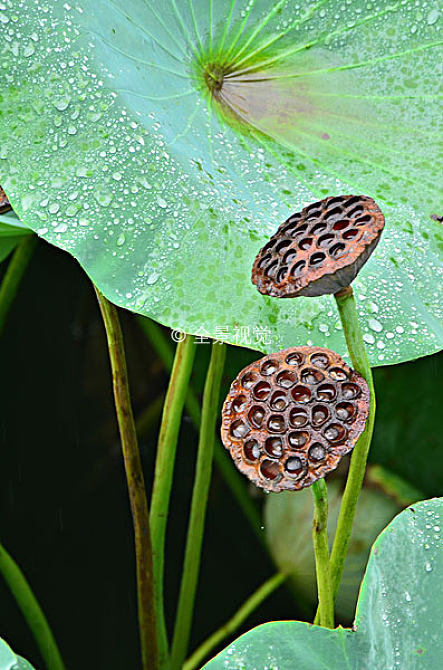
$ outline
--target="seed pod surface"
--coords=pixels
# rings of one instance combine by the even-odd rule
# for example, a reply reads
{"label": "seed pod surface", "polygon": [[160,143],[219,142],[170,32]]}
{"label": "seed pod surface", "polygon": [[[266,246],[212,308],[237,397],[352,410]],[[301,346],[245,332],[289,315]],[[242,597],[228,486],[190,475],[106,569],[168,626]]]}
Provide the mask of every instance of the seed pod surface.
{"label": "seed pod surface", "polygon": [[6,195],[0,185],[0,214],[8,211],[12,209],[12,208]]}
{"label": "seed pod surface", "polygon": [[367,196],[344,195],[336,197],[329,197],[306,207],[300,212],[294,214],[284,222],[257,255],[252,272],[252,281],[261,293],[274,297],[315,296],[334,293],[350,285],[378,243],[384,224],[384,216],[374,200]]}
{"label": "seed pod surface", "polygon": [[294,490],[306,487],[336,468],[341,458],[352,450],[365,425],[369,408],[369,388],[363,377],[351,369],[338,354],[323,348],[306,346],[290,348],[264,357],[243,369],[234,380],[223,406],[221,436],[225,447],[229,450],[237,468],[257,485],[270,491]]}

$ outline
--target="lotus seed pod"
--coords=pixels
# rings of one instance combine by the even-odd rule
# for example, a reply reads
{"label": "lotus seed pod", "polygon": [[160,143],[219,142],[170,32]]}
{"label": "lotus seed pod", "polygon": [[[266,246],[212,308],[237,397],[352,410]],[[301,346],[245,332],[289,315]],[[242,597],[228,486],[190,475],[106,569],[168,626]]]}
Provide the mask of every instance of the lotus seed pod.
{"label": "lotus seed pod", "polygon": [[223,406],[221,436],[225,447],[229,450],[237,468],[259,487],[275,492],[301,489],[311,484],[336,468],[341,458],[352,450],[366,423],[369,407],[369,388],[363,377],[349,367],[338,354],[323,348],[306,346],[290,348],[264,357],[243,369],[233,382]]}
{"label": "lotus seed pod", "polygon": [[4,213],[12,209],[12,208],[6,195],[0,185],[0,214]]}
{"label": "lotus seed pod", "polygon": [[260,251],[255,260],[252,272],[252,281],[261,293],[274,297],[316,296],[335,293],[350,285],[377,245],[384,226],[384,216],[374,200],[367,196],[344,195],[346,196],[330,197],[310,205],[288,218]]}

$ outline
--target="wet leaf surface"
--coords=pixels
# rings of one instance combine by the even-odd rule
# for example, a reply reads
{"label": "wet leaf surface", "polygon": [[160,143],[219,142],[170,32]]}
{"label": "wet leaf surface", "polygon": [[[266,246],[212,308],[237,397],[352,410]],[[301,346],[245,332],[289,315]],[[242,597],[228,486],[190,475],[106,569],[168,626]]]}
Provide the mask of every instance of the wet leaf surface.
{"label": "wet leaf surface", "polygon": [[[278,301],[258,295],[250,280],[251,265],[260,247],[290,213],[328,195],[363,193],[376,199],[387,219],[382,241],[355,282],[365,339],[373,365],[406,360],[439,350],[443,339],[439,308],[442,237],[438,196],[437,125],[440,92],[435,64],[439,46],[439,11],[434,3],[320,1],[307,6],[282,0],[271,7],[266,0],[231,2],[136,0],[79,0],[70,4],[57,1],[43,5],[3,0],[0,11],[3,39],[1,59],[5,80],[0,99],[0,181],[21,219],[48,241],[72,253],[104,293],[116,303],[188,332],[207,334],[268,352],[309,342],[345,354],[344,340],[332,297]],[[242,340],[241,327],[250,329],[249,341]],[[270,330],[260,338],[260,328]]]}
{"label": "wet leaf surface", "polygon": [[33,670],[32,666],[26,661],[22,657],[16,656],[9,646],[0,638],[0,670]]}

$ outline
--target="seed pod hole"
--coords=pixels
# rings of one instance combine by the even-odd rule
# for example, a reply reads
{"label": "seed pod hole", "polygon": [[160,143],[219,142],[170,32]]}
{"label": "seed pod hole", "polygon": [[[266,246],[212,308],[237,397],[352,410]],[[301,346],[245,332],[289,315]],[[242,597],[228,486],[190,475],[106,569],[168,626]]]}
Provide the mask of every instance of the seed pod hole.
{"label": "seed pod hole", "polygon": [[340,231],[344,229],[349,226],[350,222],[349,220],[343,219],[342,220],[336,221],[333,226],[333,230],[336,231]]}
{"label": "seed pod hole", "polygon": [[303,462],[299,457],[294,456],[287,460],[285,465],[285,469],[288,474],[293,477],[299,477],[304,474],[305,470]]}
{"label": "seed pod hole", "polygon": [[289,421],[292,426],[298,428],[304,427],[308,421],[308,416],[306,411],[299,408],[291,409],[289,416]]}
{"label": "seed pod hole", "polygon": [[260,456],[260,448],[256,440],[252,440],[245,441],[244,450],[245,458],[249,461],[254,462],[258,460]]}
{"label": "seed pod hole", "polygon": [[352,399],[357,398],[360,392],[359,388],[356,384],[348,383],[342,385],[342,394],[344,398],[349,400]]}
{"label": "seed pod hole", "polygon": [[270,405],[271,409],[277,411],[281,411],[285,410],[288,405],[288,400],[286,394],[282,392],[276,391],[273,395],[270,401]]}
{"label": "seed pod hole", "polygon": [[274,458],[280,458],[283,452],[283,448],[282,439],[279,437],[271,437],[266,440],[265,445],[265,450],[268,455]]}
{"label": "seed pod hole", "polygon": [[295,258],[297,253],[295,249],[289,249],[284,256],[282,262],[286,265],[290,265],[293,261]]}
{"label": "seed pod hole", "polygon": [[301,381],[306,384],[318,384],[324,380],[324,375],[319,371],[313,368],[304,368],[301,373]]}
{"label": "seed pod hole", "polygon": [[337,243],[331,247],[329,251],[330,255],[336,258],[340,257],[345,251],[345,244],[341,243]]}
{"label": "seed pod hole", "polygon": [[260,428],[265,414],[264,409],[260,406],[255,406],[251,408],[251,409],[248,415],[249,421],[251,425],[255,428]]}
{"label": "seed pod hole", "polygon": [[342,425],[337,423],[333,423],[326,427],[324,434],[326,438],[330,441],[341,441],[345,438],[346,434],[346,429]]}
{"label": "seed pod hole", "polygon": [[307,443],[309,439],[309,434],[306,432],[300,431],[296,431],[288,434],[288,440],[290,447],[295,448],[293,449],[298,449],[302,447]]}
{"label": "seed pod hole", "polygon": [[360,217],[355,221],[354,225],[359,226],[363,226],[370,222],[370,217],[369,215],[365,215]]}
{"label": "seed pod hole", "polygon": [[291,244],[290,240],[283,240],[277,244],[275,248],[275,252],[278,254],[280,254]]}
{"label": "seed pod hole", "polygon": [[306,386],[301,385],[297,385],[292,389],[291,394],[294,401],[298,403],[306,403],[310,401],[311,397],[311,393],[310,389]]}
{"label": "seed pod hole", "polygon": [[341,207],[336,207],[326,212],[324,216],[325,220],[332,221],[343,215],[343,213]]}
{"label": "seed pod hole", "polygon": [[261,374],[264,375],[268,376],[273,374],[273,373],[277,371],[278,367],[278,363],[274,360],[270,360],[266,362],[261,366]]}
{"label": "seed pod hole", "polygon": [[298,262],[290,268],[290,274],[293,276],[297,276],[301,274],[304,269],[306,265],[306,261],[300,261]]}
{"label": "seed pod hole", "polygon": [[277,375],[276,382],[278,385],[284,388],[291,388],[297,381],[297,376],[294,372],[284,371]]}
{"label": "seed pod hole", "polygon": [[279,433],[284,432],[285,428],[285,421],[282,415],[274,414],[269,417],[267,425],[268,429],[271,433]]}
{"label": "seed pod hole", "polygon": [[246,437],[250,432],[249,428],[246,423],[240,420],[232,422],[231,429],[231,434],[233,438],[240,439]]}
{"label": "seed pod hole", "polygon": [[317,242],[317,246],[321,248],[327,248],[331,243],[335,241],[335,236],[331,234],[327,234],[320,236]]}
{"label": "seed pod hole", "polygon": [[270,480],[274,480],[280,477],[280,472],[278,464],[274,461],[266,459],[261,462],[260,468],[260,472],[262,476],[266,479]]}
{"label": "seed pod hole", "polygon": [[269,264],[265,270],[265,274],[268,278],[272,278],[277,275],[278,269],[278,265],[279,265],[277,260],[275,260],[275,261]]}
{"label": "seed pod hole", "polygon": [[352,228],[343,232],[343,239],[346,240],[351,240],[355,239],[360,235],[359,231],[354,228]]}
{"label": "seed pod hole", "polygon": [[238,412],[242,412],[245,408],[247,404],[247,399],[245,395],[239,395],[233,400],[232,405],[233,410],[238,413]]}
{"label": "seed pod hole", "polygon": [[361,206],[357,206],[348,211],[348,215],[350,219],[351,218],[358,216],[363,212],[363,208]]}
{"label": "seed pod hole", "polygon": [[[311,230],[311,234],[315,237],[319,237],[320,236],[327,230],[327,224],[322,222],[317,224],[313,226]],[[331,238],[334,239],[334,235],[331,235]]]}
{"label": "seed pod hole", "polygon": [[314,427],[318,427],[325,423],[325,421],[329,418],[330,414],[328,408],[323,405],[315,405],[312,410],[312,423]]}
{"label": "seed pod hole", "polygon": [[336,415],[339,420],[344,421],[352,421],[355,415],[356,409],[354,405],[348,402],[337,403],[336,410]]}
{"label": "seed pod hole", "polygon": [[285,360],[288,365],[292,366],[301,365],[304,359],[303,355],[299,353],[292,353],[287,356]]}
{"label": "seed pod hole", "polygon": [[336,388],[331,384],[325,383],[318,387],[316,392],[318,400],[323,400],[321,401],[329,402],[333,401],[336,397],[337,393]]}
{"label": "seed pod hole", "polygon": [[271,386],[268,382],[262,381],[261,380],[254,388],[253,395],[254,393],[255,398],[259,399],[260,400],[266,400],[269,395],[271,390]]}
{"label": "seed pod hole", "polygon": [[313,238],[312,237],[308,238],[302,238],[298,244],[299,249],[304,250],[308,249],[312,246]]}
{"label": "seed pod hole", "polygon": [[324,261],[326,257],[324,253],[320,252],[316,253],[314,253],[310,258],[310,263],[313,267],[320,264]]}
{"label": "seed pod hole", "polygon": [[316,353],[310,356],[310,362],[317,367],[323,368],[323,369],[328,367],[329,363],[329,359],[327,355],[325,354],[320,353]]}
{"label": "seed pod hole", "polygon": [[249,372],[242,376],[241,382],[245,389],[250,389],[259,378],[258,374],[254,372]]}
{"label": "seed pod hole", "polygon": [[281,283],[285,278],[288,273],[288,267],[286,266],[284,266],[280,268],[277,274],[276,282],[279,283]]}
{"label": "seed pod hole", "polygon": [[336,367],[329,369],[329,376],[336,381],[342,381],[347,380],[348,376],[345,371],[342,368]]}
{"label": "seed pod hole", "polygon": [[326,456],[326,449],[319,443],[315,443],[309,448],[308,455],[310,460],[316,462],[324,460]]}

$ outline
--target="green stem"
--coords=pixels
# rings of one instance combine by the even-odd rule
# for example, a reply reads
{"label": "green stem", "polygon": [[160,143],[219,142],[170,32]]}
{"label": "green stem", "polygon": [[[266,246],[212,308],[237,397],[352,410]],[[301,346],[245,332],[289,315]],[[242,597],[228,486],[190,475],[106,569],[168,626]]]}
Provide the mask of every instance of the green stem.
{"label": "green stem", "polygon": [[242,605],[234,615],[222,626],[205,640],[184,663],[182,670],[195,670],[200,667],[203,662],[224,639],[235,633],[252,612],[282,584],[287,576],[283,573],[277,573],[260,586]]}
{"label": "green stem", "polygon": [[[334,601],[337,596],[350,539],[357,504],[363,483],[367,459],[373,433],[376,404],[375,393],[371,369],[367,355],[359,323],[355,300],[352,288],[348,287],[335,295],[337,305],[347,344],[353,368],[364,377],[368,384],[370,393],[369,406],[369,413],[365,428],[354,448],[352,455],[346,484],[341,503],[335,536],[332,548],[330,562],[331,578]],[[318,619],[318,611],[315,620],[315,623]]]}
{"label": "green stem", "polygon": [[[267,551],[264,535],[261,529],[261,517],[256,504],[248,494],[243,477],[232,466],[232,460],[218,438],[216,438],[214,456],[215,464],[241,509],[248,520],[256,536]],[[170,371],[172,367],[173,355],[172,345],[164,335],[160,327],[148,318],[144,317],[137,317],[140,325],[156,350],[166,369]],[[186,396],[185,407],[197,431],[201,422],[201,409],[194,390],[190,384]]]}
{"label": "green stem", "polygon": [[98,300],[105,327],[112,373],[114,398],[119,428],[134,528],[137,582],[138,617],[143,670],[156,670],[160,667],[157,640],[157,631],[154,592],[153,559],[148,509],[144,479],[131,404],[123,338],[116,307],[107,300],[95,286]]}
{"label": "green stem", "polygon": [[2,545],[0,543],[0,572],[3,576],[17,603],[33,635],[48,670],[65,670],[65,666],[63,662],[58,648],[52,632],[45,616],[26,578],[17,564]]}
{"label": "green stem", "polygon": [[17,292],[20,283],[33,253],[37,240],[37,235],[27,235],[18,245],[10,261],[0,287],[0,336],[2,333],[8,312]]}
{"label": "green stem", "polygon": [[327,487],[324,479],[320,479],[313,484],[311,488],[314,500],[314,514],[312,534],[316,567],[317,583],[320,618],[320,625],[329,628],[334,628],[334,604],[332,592],[329,558],[329,551],[327,530],[328,514],[328,504]]}
{"label": "green stem", "polygon": [[180,670],[185,659],[190,635],[196,589],[199,571],[206,510],[211,476],[214,445],[214,432],[217,419],[221,380],[226,352],[225,344],[213,343],[210,361],[204,388],[202,406],[202,415],[195,475],[182,578],[171,653],[171,670]]}
{"label": "green stem", "polygon": [[159,646],[162,663],[165,663],[168,656],[168,644],[164,611],[164,600],[163,591],[165,538],[177,445],[183,409],[196,350],[196,345],[192,336],[187,335],[185,339],[177,344],[176,352],[164,405],[158,442],[153,489],[151,503],[150,521],[151,525],[154,566],[155,595],[159,632]]}

